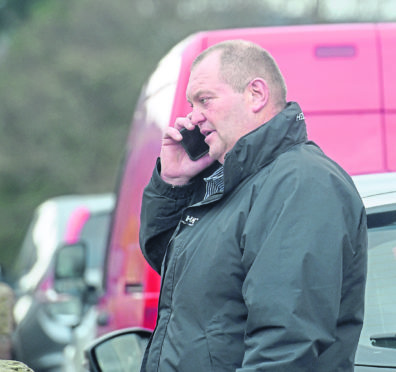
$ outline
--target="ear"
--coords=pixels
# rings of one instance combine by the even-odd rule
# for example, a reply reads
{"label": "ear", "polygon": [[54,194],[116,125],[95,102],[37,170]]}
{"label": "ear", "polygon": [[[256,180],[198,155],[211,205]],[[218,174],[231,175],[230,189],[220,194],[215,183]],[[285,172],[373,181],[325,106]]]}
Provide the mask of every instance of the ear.
{"label": "ear", "polygon": [[257,113],[263,109],[267,102],[269,98],[269,90],[267,82],[261,78],[255,78],[249,83],[248,87],[248,92],[250,100],[251,107],[253,112]]}

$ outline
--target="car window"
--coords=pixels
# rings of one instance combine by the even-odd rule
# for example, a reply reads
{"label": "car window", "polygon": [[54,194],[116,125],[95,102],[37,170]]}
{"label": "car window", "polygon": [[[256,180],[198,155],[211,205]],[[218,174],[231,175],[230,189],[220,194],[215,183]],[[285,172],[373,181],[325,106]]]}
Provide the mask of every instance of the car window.
{"label": "car window", "polygon": [[87,244],[88,250],[88,257],[87,266],[91,268],[98,268],[103,266],[105,251],[109,229],[111,213],[93,214],[87,221],[82,229],[80,238]]}
{"label": "car window", "polygon": [[368,215],[368,241],[369,245],[368,256],[368,272],[366,289],[365,308],[365,318],[360,343],[366,345],[370,345],[370,337],[376,335],[383,335],[395,332],[396,316],[396,211],[389,211],[387,212],[379,213]]}

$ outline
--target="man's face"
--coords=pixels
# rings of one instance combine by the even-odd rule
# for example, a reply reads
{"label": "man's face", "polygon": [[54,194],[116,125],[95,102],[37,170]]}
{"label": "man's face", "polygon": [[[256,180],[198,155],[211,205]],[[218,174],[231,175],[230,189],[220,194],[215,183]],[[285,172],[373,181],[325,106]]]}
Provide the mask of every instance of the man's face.
{"label": "man's face", "polygon": [[205,142],[210,146],[209,155],[223,164],[226,153],[230,151],[237,141],[241,137],[250,131],[249,124],[249,116],[248,103],[246,91],[242,93],[235,92],[232,87],[221,80],[219,76],[220,61],[218,52],[214,52],[208,56],[196,66],[191,73],[187,89],[187,98],[192,106],[191,120],[193,124],[199,126],[201,133],[205,135]]}

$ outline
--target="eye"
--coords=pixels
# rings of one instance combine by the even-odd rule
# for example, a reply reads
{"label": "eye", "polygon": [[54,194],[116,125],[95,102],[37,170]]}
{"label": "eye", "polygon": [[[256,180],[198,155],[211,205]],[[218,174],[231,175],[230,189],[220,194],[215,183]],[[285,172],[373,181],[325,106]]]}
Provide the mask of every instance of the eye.
{"label": "eye", "polygon": [[210,97],[201,97],[199,100],[200,103],[204,105],[207,104],[210,99]]}

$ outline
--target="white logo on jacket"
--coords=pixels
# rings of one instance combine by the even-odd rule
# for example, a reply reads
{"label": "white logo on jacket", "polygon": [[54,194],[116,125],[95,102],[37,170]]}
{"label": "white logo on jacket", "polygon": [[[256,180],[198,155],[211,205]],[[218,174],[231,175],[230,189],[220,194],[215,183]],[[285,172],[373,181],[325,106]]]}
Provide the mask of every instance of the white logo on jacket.
{"label": "white logo on jacket", "polygon": [[185,218],[186,219],[182,222],[185,222],[187,225],[192,226],[196,223],[195,222],[199,220],[199,218],[187,215]]}

